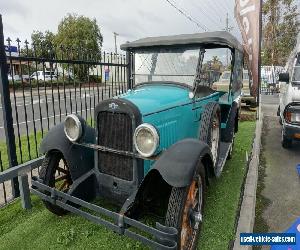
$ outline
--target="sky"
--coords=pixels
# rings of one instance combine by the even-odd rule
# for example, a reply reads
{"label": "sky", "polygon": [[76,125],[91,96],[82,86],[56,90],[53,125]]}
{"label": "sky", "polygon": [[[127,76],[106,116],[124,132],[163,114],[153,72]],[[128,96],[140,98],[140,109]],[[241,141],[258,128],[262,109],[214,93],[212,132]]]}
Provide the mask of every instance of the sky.
{"label": "sky", "polygon": [[[104,38],[103,48],[107,51],[114,51],[114,41],[113,32],[118,33],[117,42],[118,47],[123,43],[145,37],[152,36],[191,33],[220,30],[224,30],[226,26],[226,16],[228,12],[229,23],[229,27],[232,27],[232,33],[240,40],[241,38],[240,33],[234,18],[234,0],[168,0],[182,10],[194,20],[198,23],[198,25],[191,21],[181,14],[165,0],[111,0],[107,1],[101,0],[53,0],[49,1],[41,0],[0,0],[0,13],[3,19],[5,37],[9,37],[13,40],[19,38],[23,41],[29,39],[33,30],[43,31],[48,30],[55,32],[60,21],[67,13],[74,13],[96,19]],[[300,6],[300,0],[297,0],[299,4]]]}
{"label": "sky", "polygon": [[40,0],[0,0],[0,14],[2,14],[4,29],[4,34],[7,39],[8,35],[12,40],[19,38],[22,40],[29,39],[33,30],[43,31],[48,30],[55,32],[60,21],[67,13],[75,13],[96,19],[104,38],[103,46],[105,50],[110,51],[114,50],[114,41],[113,32],[118,33],[117,42],[118,47],[126,41],[130,41],[149,36],[204,32],[206,30],[212,31],[225,29],[226,23],[226,13],[228,13],[229,19],[229,26],[234,28],[232,32],[239,37],[239,32],[233,16],[234,0],[168,0],[194,19],[200,25],[196,25],[181,14],[165,0],[112,0],[108,1],[100,0],[54,0],[50,1]]}

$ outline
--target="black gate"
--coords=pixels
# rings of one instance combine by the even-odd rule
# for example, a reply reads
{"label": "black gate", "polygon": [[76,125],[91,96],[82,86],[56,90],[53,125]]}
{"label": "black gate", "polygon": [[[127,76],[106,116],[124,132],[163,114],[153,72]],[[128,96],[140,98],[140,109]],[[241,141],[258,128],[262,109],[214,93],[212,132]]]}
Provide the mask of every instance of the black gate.
{"label": "black gate", "polygon": [[[42,139],[51,127],[64,121],[65,116],[71,113],[77,113],[86,119],[93,126],[93,112],[96,105],[101,101],[127,91],[127,64],[125,55],[105,52],[94,53],[83,46],[73,47],[55,47],[51,44],[32,44],[27,41],[13,40],[9,38],[4,38],[2,20],[0,15],[0,91],[1,97],[0,118],[0,175],[6,168],[13,168],[19,164],[32,160],[39,157],[39,145]],[[12,182],[0,182],[0,206],[19,195],[18,180],[13,178]]]}

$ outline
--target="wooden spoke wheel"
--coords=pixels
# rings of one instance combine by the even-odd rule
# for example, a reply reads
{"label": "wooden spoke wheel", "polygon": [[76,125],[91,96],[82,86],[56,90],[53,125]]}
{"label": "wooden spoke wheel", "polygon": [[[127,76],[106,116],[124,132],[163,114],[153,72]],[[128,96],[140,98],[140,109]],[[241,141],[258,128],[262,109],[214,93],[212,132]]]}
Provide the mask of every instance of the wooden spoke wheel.
{"label": "wooden spoke wheel", "polygon": [[177,243],[178,249],[196,249],[202,223],[204,201],[205,185],[205,175],[204,166],[200,163],[197,169],[197,172],[194,177],[192,182],[188,187],[180,188],[172,187],[171,194],[169,200],[168,208],[166,216],[166,225],[174,227],[178,229],[178,241]]}
{"label": "wooden spoke wheel", "polygon": [[[40,179],[44,182],[42,183],[51,187],[55,187],[58,190],[64,192],[68,192],[72,184],[72,179],[70,173],[69,168],[63,156],[60,152],[51,152],[46,155],[41,168],[40,175]],[[52,204],[46,201],[44,201],[46,208],[53,213],[59,215],[63,215],[68,212],[60,207]]]}

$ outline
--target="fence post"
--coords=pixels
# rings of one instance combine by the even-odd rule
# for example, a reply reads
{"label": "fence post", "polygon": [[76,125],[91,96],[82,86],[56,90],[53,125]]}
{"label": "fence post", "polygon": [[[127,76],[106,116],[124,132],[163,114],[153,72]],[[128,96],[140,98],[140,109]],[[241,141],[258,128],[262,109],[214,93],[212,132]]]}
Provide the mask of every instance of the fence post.
{"label": "fence post", "polygon": [[18,176],[19,183],[20,187],[20,193],[22,208],[25,209],[30,209],[32,208],[30,194],[29,184],[28,180],[28,176],[26,173]]}
{"label": "fence post", "polygon": [[127,51],[126,53],[126,57],[127,71],[127,88],[130,89],[132,88],[132,59],[131,52]]}
{"label": "fence post", "polygon": [[[10,168],[18,165],[16,152],[16,148],[14,130],[13,124],[12,109],[11,105],[9,88],[8,75],[8,68],[5,51],[4,37],[3,30],[2,15],[0,15],[0,89],[1,101],[3,113],[3,124],[5,132],[9,165]],[[12,193],[13,197],[17,197],[20,195],[18,181],[17,177],[12,180]]]}

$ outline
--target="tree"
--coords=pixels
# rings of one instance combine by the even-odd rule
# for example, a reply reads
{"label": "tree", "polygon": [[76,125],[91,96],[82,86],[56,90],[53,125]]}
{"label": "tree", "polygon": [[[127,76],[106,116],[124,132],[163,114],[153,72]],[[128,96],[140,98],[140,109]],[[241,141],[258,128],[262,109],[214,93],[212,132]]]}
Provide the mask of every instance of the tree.
{"label": "tree", "polygon": [[286,62],[290,54],[290,53],[294,48],[297,42],[297,37],[299,30],[298,13],[297,6],[293,4],[293,0],[285,0],[283,1],[286,7],[284,12],[283,15],[283,19],[282,23],[280,23],[278,28],[279,32],[278,51],[278,55],[279,61],[281,61]]}
{"label": "tree", "polygon": [[220,71],[222,67],[223,66],[221,61],[220,60],[218,56],[213,56],[212,60],[211,61],[211,65],[212,69],[216,71]]}
{"label": "tree", "polygon": [[47,58],[51,57],[51,54],[53,54],[54,46],[54,44],[55,34],[48,30],[44,32],[44,33],[40,31],[33,31],[32,36],[31,34],[32,47],[36,51],[32,52],[34,53],[34,56],[41,57],[47,57]]}
{"label": "tree", "polygon": [[284,65],[290,53],[296,44],[297,35],[299,31],[298,13],[296,4],[294,0],[265,0],[263,4],[263,46],[262,53],[263,51],[262,62],[265,65]]}
{"label": "tree", "polygon": [[95,19],[91,19],[87,17],[81,16],[74,14],[69,14],[65,17],[64,17],[58,26],[58,31],[55,37],[55,46],[62,46],[67,49],[72,49],[70,48],[78,49],[82,48],[91,52],[94,54],[100,53],[103,40],[102,33],[101,35],[100,29]]}
{"label": "tree", "polygon": [[[97,60],[101,52],[101,48],[103,39],[100,29],[95,19],[93,19],[75,14],[69,14],[62,19],[58,26],[58,31],[56,35],[50,31],[40,32],[42,31],[33,31],[31,38],[33,46],[29,48],[27,54],[27,49],[22,49],[22,54],[39,57],[64,59],[81,60]],[[82,80],[84,80],[88,74],[88,66],[75,64],[74,67],[74,73]],[[69,67],[65,65],[60,65],[63,67]]]}
{"label": "tree", "polygon": [[[101,53],[101,49],[103,38],[98,25],[95,19],[91,19],[87,17],[81,16],[74,14],[69,14],[65,17],[64,17],[58,26],[58,31],[54,39],[55,46],[58,48],[64,48],[62,49],[58,49],[59,53],[58,56],[68,56],[69,59],[78,60],[86,59],[90,60],[91,57],[95,58]],[[82,81],[88,74],[88,65],[74,65],[74,72]],[[67,50],[71,53],[62,53]]]}

